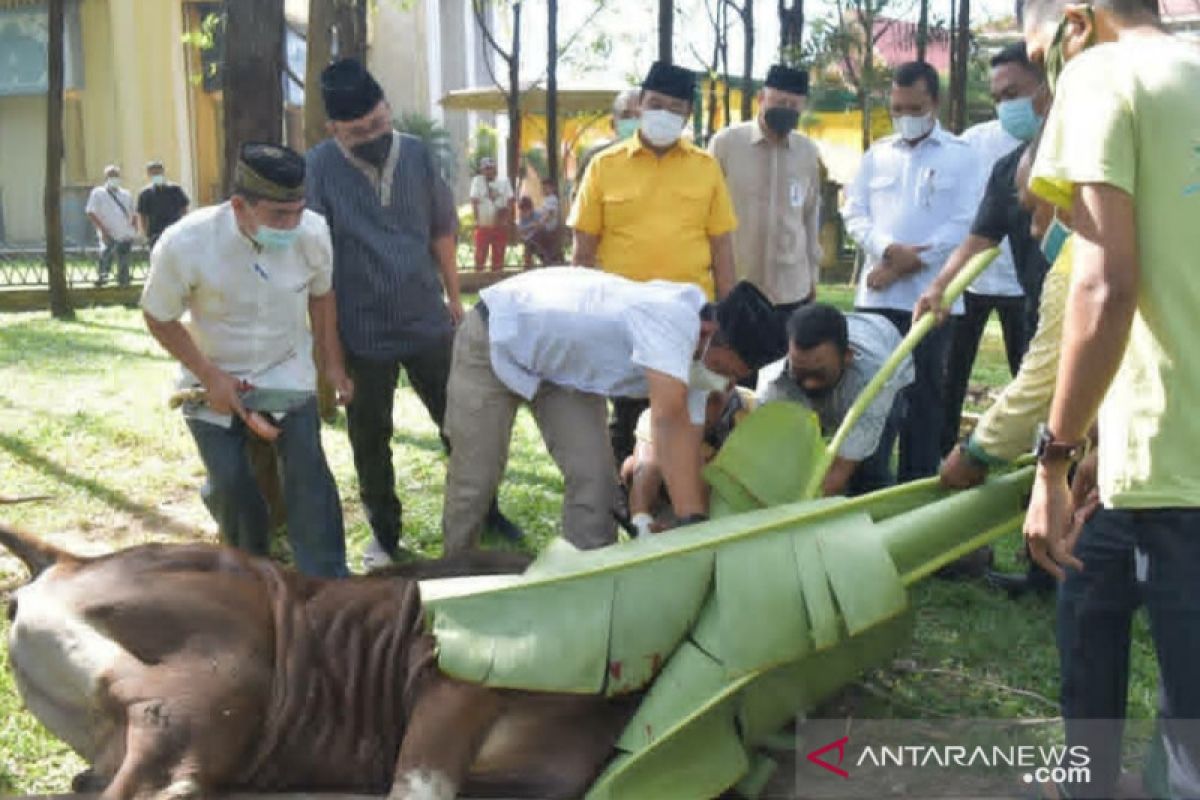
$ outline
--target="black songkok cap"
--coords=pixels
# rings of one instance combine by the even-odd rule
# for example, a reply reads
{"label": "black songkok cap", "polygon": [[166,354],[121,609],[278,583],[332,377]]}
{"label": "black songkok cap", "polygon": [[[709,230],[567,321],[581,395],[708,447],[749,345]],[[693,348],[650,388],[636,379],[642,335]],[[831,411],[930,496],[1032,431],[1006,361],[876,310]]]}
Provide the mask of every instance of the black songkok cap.
{"label": "black songkok cap", "polygon": [[652,65],[641,86],[642,90],[654,91],[689,102],[694,102],[695,75],[689,70],[657,60]]}
{"label": "black songkok cap", "polygon": [[274,144],[251,142],[242,145],[234,176],[234,188],[236,192],[278,202],[290,202],[304,198],[305,160],[300,154],[288,148]]}
{"label": "black songkok cap", "polygon": [[774,65],[769,68],[765,83],[766,87],[790,93],[807,96],[809,85],[809,76],[807,71],[802,69],[795,69],[781,65]]}
{"label": "black songkok cap", "polygon": [[327,117],[331,120],[342,121],[358,119],[371,112],[384,97],[382,88],[361,63],[355,59],[343,59],[329,65],[321,72],[321,87]]}
{"label": "black songkok cap", "polygon": [[722,336],[750,369],[756,370],[784,357],[787,352],[787,339],[784,324],[768,299],[757,287],[746,281],[740,281],[726,297],[717,304],[716,317]]}

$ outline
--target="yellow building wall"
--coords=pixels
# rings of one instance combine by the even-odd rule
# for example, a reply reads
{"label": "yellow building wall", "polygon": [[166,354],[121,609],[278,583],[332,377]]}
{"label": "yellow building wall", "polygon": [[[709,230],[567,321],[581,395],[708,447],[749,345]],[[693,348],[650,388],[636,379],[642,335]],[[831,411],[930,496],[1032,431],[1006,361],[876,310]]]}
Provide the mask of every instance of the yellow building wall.
{"label": "yellow building wall", "polygon": [[44,96],[33,97],[18,96],[14,97],[0,97],[0,193],[2,197],[5,240],[10,243],[34,243],[42,238],[43,224],[42,197],[45,171],[46,105]]}

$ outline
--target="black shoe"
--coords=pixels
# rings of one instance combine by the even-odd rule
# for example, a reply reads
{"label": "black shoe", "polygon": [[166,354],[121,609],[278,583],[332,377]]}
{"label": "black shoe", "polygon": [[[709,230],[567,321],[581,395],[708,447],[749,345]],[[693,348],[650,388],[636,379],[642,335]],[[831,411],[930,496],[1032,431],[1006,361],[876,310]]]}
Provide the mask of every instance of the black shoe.
{"label": "black shoe", "polygon": [[970,580],[984,577],[988,572],[994,560],[993,549],[989,546],[983,546],[972,552],[943,567],[934,573],[935,577],[944,580]]}
{"label": "black shoe", "polygon": [[525,533],[521,528],[506,517],[500,510],[497,504],[492,505],[485,523],[486,527],[509,542],[518,543],[525,539]]}
{"label": "black shoe", "polygon": [[1029,593],[1052,594],[1056,589],[1054,579],[1041,569],[1024,574],[1016,574],[988,571],[986,581],[989,586],[995,589],[1006,592],[1010,598],[1015,599]]}

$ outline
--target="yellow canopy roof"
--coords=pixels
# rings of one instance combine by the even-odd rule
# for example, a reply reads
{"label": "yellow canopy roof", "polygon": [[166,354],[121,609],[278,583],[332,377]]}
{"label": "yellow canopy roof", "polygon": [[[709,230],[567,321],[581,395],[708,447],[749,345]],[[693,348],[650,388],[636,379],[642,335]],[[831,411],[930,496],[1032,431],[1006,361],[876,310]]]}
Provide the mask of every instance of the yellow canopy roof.
{"label": "yellow canopy roof", "polygon": [[[558,92],[558,105],[560,117],[585,113],[606,113],[611,109],[613,101],[623,87],[559,87]],[[505,94],[496,86],[472,87],[451,91],[440,100],[444,108],[451,110],[478,111],[501,113],[506,111]],[[546,102],[546,92],[543,86],[526,85],[520,92],[520,107],[523,112],[544,113]]]}

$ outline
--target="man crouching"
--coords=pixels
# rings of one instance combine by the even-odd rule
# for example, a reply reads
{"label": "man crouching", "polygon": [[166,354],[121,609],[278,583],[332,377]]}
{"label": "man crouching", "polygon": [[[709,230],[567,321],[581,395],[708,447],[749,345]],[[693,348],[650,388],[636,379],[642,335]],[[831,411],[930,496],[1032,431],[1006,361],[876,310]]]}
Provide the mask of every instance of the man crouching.
{"label": "man crouching", "polygon": [[615,469],[606,429],[605,397],[648,397],[658,460],[677,517],[682,525],[706,519],[700,432],[708,396],[786,353],[786,336],[768,300],[749,283],[740,283],[717,305],[710,304],[696,285],[659,281],[641,283],[588,269],[555,267],[515,277],[485,290],[456,337],[450,379],[446,430],[451,446],[443,521],[444,548],[448,554],[475,546],[489,503],[502,477],[516,410],[527,401],[549,451],[565,477],[562,535],[582,549],[604,546],[614,540]]}

